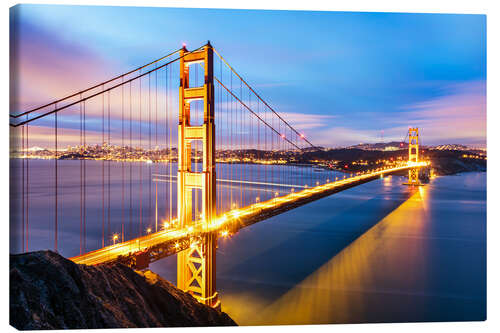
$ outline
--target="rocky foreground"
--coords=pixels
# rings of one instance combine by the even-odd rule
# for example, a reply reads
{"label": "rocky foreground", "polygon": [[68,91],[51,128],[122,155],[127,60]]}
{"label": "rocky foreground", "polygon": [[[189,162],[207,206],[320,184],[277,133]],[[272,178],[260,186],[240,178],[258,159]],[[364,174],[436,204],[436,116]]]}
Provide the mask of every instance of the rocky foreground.
{"label": "rocky foreground", "polygon": [[51,251],[40,251],[24,254],[10,255],[10,324],[20,330],[46,329],[69,329],[142,327],[201,326],[228,326],[236,324],[228,315],[198,302],[190,295],[183,292],[153,272],[137,272],[122,264],[105,264],[97,266],[78,265]]}

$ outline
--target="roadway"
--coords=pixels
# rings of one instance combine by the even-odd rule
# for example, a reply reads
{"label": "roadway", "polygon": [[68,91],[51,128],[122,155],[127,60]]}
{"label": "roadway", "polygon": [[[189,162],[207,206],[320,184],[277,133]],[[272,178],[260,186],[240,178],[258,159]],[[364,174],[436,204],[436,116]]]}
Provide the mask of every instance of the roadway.
{"label": "roadway", "polygon": [[[166,229],[137,238],[122,242],[70,258],[74,263],[92,265],[115,261],[120,261],[131,265],[137,268],[144,268],[151,262],[184,250],[194,242],[200,241],[201,237],[208,233],[218,233],[222,237],[235,232],[245,227],[318,199],[376,179],[384,176],[404,171],[409,169],[426,167],[429,163],[425,162],[409,163],[391,168],[379,169],[366,173],[309,188],[265,201],[255,203],[246,207],[231,210],[216,218],[210,223],[199,221],[188,227],[177,229]],[[135,259],[139,256],[143,256],[143,263],[138,265]]]}

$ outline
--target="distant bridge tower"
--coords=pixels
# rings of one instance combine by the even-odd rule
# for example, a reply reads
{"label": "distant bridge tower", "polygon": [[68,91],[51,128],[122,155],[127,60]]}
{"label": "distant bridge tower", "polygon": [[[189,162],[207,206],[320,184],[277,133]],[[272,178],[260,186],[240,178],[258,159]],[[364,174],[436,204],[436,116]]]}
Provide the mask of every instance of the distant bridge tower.
{"label": "distant bridge tower", "polygon": [[[408,161],[411,163],[415,163],[419,161],[419,132],[418,128],[409,128],[408,132],[409,142],[409,157]],[[409,171],[408,181],[408,185],[420,185],[419,176],[419,168],[410,168]]]}
{"label": "distant bridge tower", "polygon": [[[184,48],[180,51],[179,125],[178,136],[178,216],[181,228],[193,225],[197,217],[193,218],[192,214],[193,200],[193,191],[201,191],[202,205],[202,218],[205,224],[210,223],[215,216],[216,198],[215,147],[213,64],[213,48],[208,42],[204,47],[197,51],[190,53]],[[179,253],[177,260],[177,284],[180,289],[190,293],[202,303],[215,307],[221,307],[216,290],[216,252],[217,234],[208,232],[199,242],[193,242],[189,248]],[[204,63],[204,85],[197,87],[189,87],[190,64]],[[192,172],[192,165],[191,146],[193,141],[201,141],[203,150],[202,154],[203,158],[201,172]],[[203,125],[191,126],[190,103],[194,101],[204,101]]]}

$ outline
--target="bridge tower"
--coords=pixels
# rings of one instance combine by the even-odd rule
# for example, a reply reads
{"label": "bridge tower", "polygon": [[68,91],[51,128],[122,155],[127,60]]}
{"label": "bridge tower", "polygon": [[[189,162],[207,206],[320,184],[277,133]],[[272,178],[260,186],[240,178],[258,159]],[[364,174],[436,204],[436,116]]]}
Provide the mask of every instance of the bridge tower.
{"label": "bridge tower", "polygon": [[[409,142],[409,157],[408,161],[411,163],[415,163],[419,161],[419,132],[418,128],[409,128],[408,132]],[[419,176],[419,172],[418,168],[410,168],[409,171],[408,181],[407,185],[420,185]]]}
{"label": "bridge tower", "polygon": [[[185,47],[180,52],[179,122],[178,135],[178,216],[180,227],[188,227],[194,224],[197,217],[193,220],[192,212],[193,202],[193,191],[201,191],[202,205],[202,213],[201,217],[206,226],[216,215],[215,135],[214,112],[213,49],[208,42],[204,47],[194,52],[188,52]],[[177,284],[180,289],[190,293],[202,303],[217,308],[221,306],[216,289],[216,253],[217,235],[213,233],[208,233],[196,242],[192,242],[190,248],[179,253],[177,259]],[[190,65],[203,63],[204,71],[204,85],[196,87],[189,87]],[[202,145],[202,172],[193,172],[192,165],[191,146],[193,141],[200,141]],[[203,125],[191,125],[190,103],[194,101],[203,101]]]}

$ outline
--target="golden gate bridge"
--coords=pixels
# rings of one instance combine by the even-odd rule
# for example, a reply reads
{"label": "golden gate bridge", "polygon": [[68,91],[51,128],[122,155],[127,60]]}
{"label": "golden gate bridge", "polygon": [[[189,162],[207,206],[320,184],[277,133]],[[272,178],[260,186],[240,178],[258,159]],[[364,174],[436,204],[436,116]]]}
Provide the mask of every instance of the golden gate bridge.
{"label": "golden gate bridge", "polygon": [[[33,158],[45,158],[52,161],[49,171],[53,186],[44,189],[43,197],[52,199],[51,207],[46,207],[43,217],[53,232],[53,249],[58,252],[61,229],[79,223],[79,253],[70,258],[76,263],[92,265],[116,261],[124,263],[136,269],[145,269],[151,262],[177,253],[177,284],[179,288],[192,294],[201,302],[214,307],[221,306],[216,289],[216,257],[217,239],[235,233],[242,228],[340,191],[395,173],[408,172],[408,185],[419,185],[418,170],[429,165],[419,160],[419,135],[417,127],[408,130],[408,160],[368,171],[340,174],[329,169],[318,174],[303,158],[302,152],[317,149],[306,136],[291,125],[262,98],[209,43],[189,52],[185,47],[133,70],[60,99],[26,111],[10,115],[11,134],[18,139],[11,153],[21,161],[21,172],[15,194],[19,201],[22,251],[30,251],[30,220],[38,197],[33,195]],[[101,238],[99,244],[87,244],[89,229],[96,231],[96,224],[100,225]],[[36,153],[29,147],[41,141],[50,148]],[[78,166],[64,164],[66,159],[77,159]],[[96,197],[101,206],[88,203]]]}

